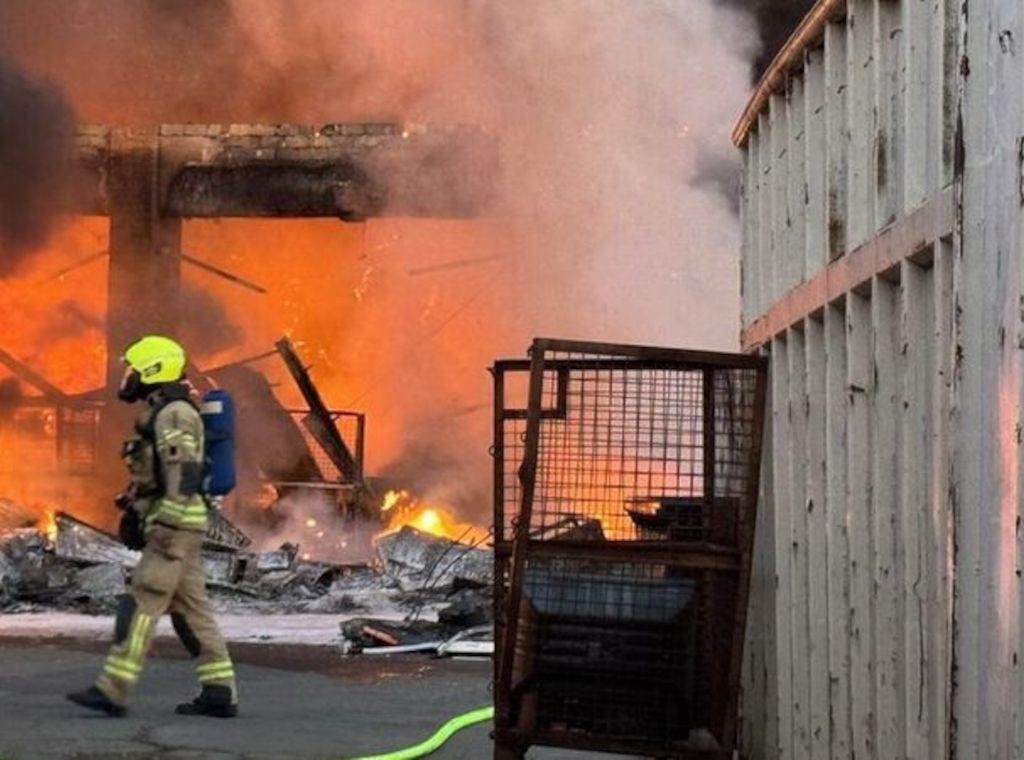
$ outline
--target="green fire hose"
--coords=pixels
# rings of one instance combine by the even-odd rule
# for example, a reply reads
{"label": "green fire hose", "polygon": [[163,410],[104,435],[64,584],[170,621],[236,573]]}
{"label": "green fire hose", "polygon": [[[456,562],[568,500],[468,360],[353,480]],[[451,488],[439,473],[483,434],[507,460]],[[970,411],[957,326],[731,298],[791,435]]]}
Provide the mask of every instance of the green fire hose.
{"label": "green fire hose", "polygon": [[405,748],[380,754],[351,758],[347,760],[415,760],[429,755],[436,751],[456,733],[466,728],[492,719],[494,715],[494,706],[480,708],[455,716],[442,725],[435,733],[421,743]]}

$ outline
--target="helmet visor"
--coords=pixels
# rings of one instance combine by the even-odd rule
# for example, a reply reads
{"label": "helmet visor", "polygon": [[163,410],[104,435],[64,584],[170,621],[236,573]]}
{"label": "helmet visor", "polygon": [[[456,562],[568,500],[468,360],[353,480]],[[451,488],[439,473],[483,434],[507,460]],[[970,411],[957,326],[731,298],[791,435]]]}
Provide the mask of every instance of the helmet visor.
{"label": "helmet visor", "polygon": [[129,366],[126,368],[118,389],[118,398],[126,402],[133,402],[142,398],[145,390],[138,372],[133,368]]}

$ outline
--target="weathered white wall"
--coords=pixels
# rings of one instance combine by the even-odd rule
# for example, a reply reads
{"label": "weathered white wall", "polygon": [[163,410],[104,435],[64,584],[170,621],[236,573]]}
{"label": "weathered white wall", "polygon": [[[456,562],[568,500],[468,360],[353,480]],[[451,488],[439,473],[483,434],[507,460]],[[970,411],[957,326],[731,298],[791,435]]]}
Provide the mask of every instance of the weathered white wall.
{"label": "weathered white wall", "polygon": [[1019,0],[971,0],[966,10],[964,75],[960,83],[965,147],[962,180],[960,237],[953,268],[958,309],[954,337],[959,350],[954,379],[952,486],[956,534],[955,647],[956,678],[953,705],[956,727],[957,758],[1024,757],[1024,686],[1019,659],[1024,631],[1020,605],[1022,552],[1021,520],[1022,352],[1024,347],[1021,227],[1024,204],[1024,140],[1024,11]]}
{"label": "weathered white wall", "polygon": [[771,354],[772,366],[770,409],[744,671],[743,740],[750,759],[829,758],[1024,759],[1024,606],[1020,602],[1024,561],[1022,440],[1024,436],[1024,255],[1024,5],[1018,0],[849,0],[845,18],[830,23],[782,92],[773,95],[744,146],[743,323],[769,325],[747,343]]}

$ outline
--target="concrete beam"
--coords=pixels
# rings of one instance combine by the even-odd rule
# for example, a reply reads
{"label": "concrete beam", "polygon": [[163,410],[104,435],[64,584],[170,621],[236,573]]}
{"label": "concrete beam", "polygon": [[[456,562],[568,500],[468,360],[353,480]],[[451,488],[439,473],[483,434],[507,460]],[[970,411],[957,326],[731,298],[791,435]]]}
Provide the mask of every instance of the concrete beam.
{"label": "concrete beam", "polygon": [[87,189],[78,206],[81,213],[109,215],[111,202],[108,178],[121,141],[143,133],[153,138],[158,211],[166,217],[336,217],[349,221],[385,216],[468,218],[485,214],[493,197],[493,182],[498,165],[495,141],[477,128],[406,128],[392,124],[334,124],[317,128],[303,125],[165,125],[144,129],[80,126],[76,139],[76,151]]}
{"label": "concrete beam", "polygon": [[128,343],[143,333],[177,334],[180,316],[181,221],[161,214],[156,200],[159,180],[159,141],[154,131],[124,130],[111,134],[109,159],[106,165],[105,187],[110,214],[107,329],[108,364],[107,377],[108,388],[116,388],[122,373],[119,357]]}

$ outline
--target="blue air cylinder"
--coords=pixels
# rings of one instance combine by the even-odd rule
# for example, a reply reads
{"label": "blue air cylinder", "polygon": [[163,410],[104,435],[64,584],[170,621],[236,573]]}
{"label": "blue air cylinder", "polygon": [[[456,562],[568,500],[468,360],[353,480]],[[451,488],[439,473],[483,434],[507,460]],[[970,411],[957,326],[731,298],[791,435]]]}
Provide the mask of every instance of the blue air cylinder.
{"label": "blue air cylinder", "polygon": [[206,393],[203,397],[200,409],[205,431],[205,454],[207,465],[207,472],[204,481],[204,492],[211,496],[225,496],[233,490],[236,484],[234,428],[235,418],[235,404],[230,394],[222,389],[215,389]]}

